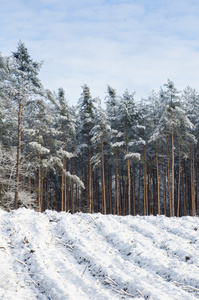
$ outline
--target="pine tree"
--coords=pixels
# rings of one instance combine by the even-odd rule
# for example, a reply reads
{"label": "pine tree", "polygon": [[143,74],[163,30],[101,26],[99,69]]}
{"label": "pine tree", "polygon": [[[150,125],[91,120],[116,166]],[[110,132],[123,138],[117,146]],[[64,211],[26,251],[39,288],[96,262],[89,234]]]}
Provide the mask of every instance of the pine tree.
{"label": "pine tree", "polygon": [[93,191],[92,186],[93,182],[92,175],[92,165],[91,161],[92,155],[91,131],[94,123],[95,111],[95,107],[94,103],[95,101],[91,96],[89,87],[85,84],[82,88],[83,88],[83,91],[79,100],[78,107],[79,105],[79,130],[78,135],[81,140],[81,144],[85,146],[87,146],[86,147],[88,151],[86,159],[87,159],[88,165],[88,209],[90,213],[93,212],[94,208],[93,203]]}
{"label": "pine tree", "polygon": [[17,162],[16,179],[15,202],[15,208],[18,208],[18,199],[20,176],[21,155],[22,147],[22,121],[23,110],[25,106],[30,104],[33,101],[35,101],[36,97],[43,94],[43,88],[38,78],[38,73],[41,67],[41,63],[34,62],[30,57],[27,49],[24,44],[20,41],[17,48],[17,51],[13,53],[13,56],[8,58],[6,66],[7,67],[3,66],[5,75],[4,85],[2,91],[4,96],[16,103],[16,107],[18,118],[17,141]]}
{"label": "pine tree", "polygon": [[130,93],[126,90],[121,98],[119,106],[119,111],[120,113],[118,117],[119,117],[120,129],[124,136],[125,154],[125,158],[127,163],[127,167],[128,189],[128,214],[134,213],[132,214],[135,215],[135,197],[133,197],[134,200],[132,204],[131,189],[131,182],[130,165],[130,161],[137,159],[140,159],[140,154],[134,151],[135,149],[135,143],[136,137],[137,139],[136,133],[138,118],[137,112],[135,107],[134,98],[134,94],[128,94]]}
{"label": "pine tree", "polygon": [[107,115],[105,111],[101,106],[101,104],[99,100],[99,105],[96,109],[95,116],[95,121],[94,126],[91,131],[92,137],[91,142],[92,140],[93,147],[95,152],[91,159],[92,163],[94,166],[94,168],[101,167],[101,172],[102,192],[102,211],[105,215],[107,212],[107,202],[106,195],[105,164],[105,155],[107,155],[107,146],[109,142],[111,128],[109,123],[107,119]]}
{"label": "pine tree", "polygon": [[124,144],[123,135],[123,134],[119,129],[118,119],[119,105],[119,99],[116,93],[116,90],[111,87],[108,84],[107,92],[108,94],[106,98],[106,106],[108,118],[111,127],[110,144],[110,152],[112,156],[111,160],[112,162],[111,163],[115,169],[115,194],[114,209],[114,213],[120,214],[121,210],[121,198],[120,191],[119,187],[120,183],[119,179],[120,175],[119,169],[120,163],[120,157],[119,155]]}

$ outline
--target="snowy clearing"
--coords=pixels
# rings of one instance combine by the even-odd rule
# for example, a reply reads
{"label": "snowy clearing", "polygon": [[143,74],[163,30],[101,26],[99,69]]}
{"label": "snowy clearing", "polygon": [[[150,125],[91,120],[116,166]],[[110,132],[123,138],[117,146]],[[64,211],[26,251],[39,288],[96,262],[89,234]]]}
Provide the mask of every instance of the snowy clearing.
{"label": "snowy clearing", "polygon": [[94,300],[113,299],[182,299],[199,299],[199,218],[195,217],[169,218],[162,216],[137,217],[78,213],[74,215],[67,213],[59,213],[52,211],[40,213],[25,209],[20,209],[9,213],[0,210],[0,262],[1,266],[0,281],[0,299],[14,300],[42,299],[63,300],[67,299],[80,300],[90,299]]}

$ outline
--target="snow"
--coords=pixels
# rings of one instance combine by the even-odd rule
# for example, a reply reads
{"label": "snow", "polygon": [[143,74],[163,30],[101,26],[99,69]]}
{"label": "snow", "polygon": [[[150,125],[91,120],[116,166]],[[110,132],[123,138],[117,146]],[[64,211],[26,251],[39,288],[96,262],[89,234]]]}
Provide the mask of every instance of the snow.
{"label": "snow", "polygon": [[49,211],[41,213],[23,208],[10,213],[0,210],[0,299],[10,300],[47,299],[59,300],[72,299],[84,300],[89,299],[95,300],[118,299],[168,299],[199,299],[199,242],[198,237],[199,221],[197,217],[168,218],[163,216],[120,216],[77,213],[73,215],[69,213]]}
{"label": "snow", "polygon": [[126,159],[130,158],[134,158],[138,160],[140,160],[141,156],[141,154],[139,153],[129,153],[127,154],[126,154],[124,158]]}

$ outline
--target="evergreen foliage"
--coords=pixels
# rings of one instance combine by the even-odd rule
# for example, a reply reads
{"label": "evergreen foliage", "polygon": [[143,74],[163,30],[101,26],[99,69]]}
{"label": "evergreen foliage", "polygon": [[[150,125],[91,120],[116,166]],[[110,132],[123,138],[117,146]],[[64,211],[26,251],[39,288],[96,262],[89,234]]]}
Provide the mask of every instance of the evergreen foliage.
{"label": "evergreen foliage", "polygon": [[160,90],[158,94],[152,91],[148,98],[135,102],[135,93],[130,94],[126,89],[120,97],[112,87],[108,85],[104,108],[99,98],[92,98],[89,87],[85,84],[77,107],[70,107],[66,99],[64,89],[60,87],[57,93],[44,89],[39,79],[39,73],[42,63],[35,62],[30,56],[28,50],[20,40],[16,51],[9,57],[0,56],[0,195],[1,207],[8,209],[16,208],[20,206],[32,207],[41,211],[48,209],[74,212],[78,211],[136,215],[163,214],[169,216],[196,215],[199,211],[199,192],[198,188],[199,148],[198,144],[199,124],[199,96],[197,90],[187,87],[181,92],[176,89],[174,84],[170,79]]}

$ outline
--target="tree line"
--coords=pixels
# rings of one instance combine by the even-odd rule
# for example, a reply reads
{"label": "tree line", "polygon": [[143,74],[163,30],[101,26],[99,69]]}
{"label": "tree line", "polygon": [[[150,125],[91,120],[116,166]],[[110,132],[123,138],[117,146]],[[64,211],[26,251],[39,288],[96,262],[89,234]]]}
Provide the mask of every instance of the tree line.
{"label": "tree line", "polygon": [[148,98],[135,101],[135,94],[125,90],[122,95],[118,95],[116,90],[108,85],[103,107],[100,99],[92,97],[89,87],[84,83],[77,106],[70,106],[66,98],[64,89],[60,87],[56,93],[44,88],[39,78],[39,74],[42,64],[33,60],[24,44],[20,41],[15,52],[8,56],[0,56],[0,195],[1,207],[7,209],[16,209],[23,206],[33,208],[41,212],[47,209],[52,209],[74,213],[80,211],[93,213],[100,212],[105,214],[136,215],[162,214],[169,216],[197,215],[199,208],[198,173],[199,159],[198,137],[199,123],[199,96],[197,90],[187,86],[183,91],[178,91],[173,82],[169,80],[162,86],[158,92],[152,91]]}

